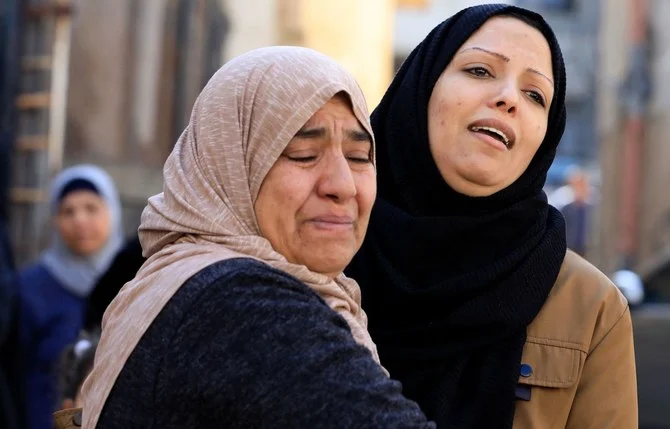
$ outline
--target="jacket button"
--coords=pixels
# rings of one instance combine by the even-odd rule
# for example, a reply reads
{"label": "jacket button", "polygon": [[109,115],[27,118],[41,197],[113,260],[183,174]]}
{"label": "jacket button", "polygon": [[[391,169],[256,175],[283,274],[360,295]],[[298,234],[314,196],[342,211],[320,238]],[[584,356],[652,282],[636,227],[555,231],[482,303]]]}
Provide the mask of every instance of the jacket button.
{"label": "jacket button", "polygon": [[82,411],[80,410],[74,415],[72,421],[74,425],[74,426],[81,427],[82,425]]}
{"label": "jacket button", "polygon": [[523,363],[520,367],[520,375],[523,377],[529,377],[532,375],[533,371],[533,369],[531,365]]}

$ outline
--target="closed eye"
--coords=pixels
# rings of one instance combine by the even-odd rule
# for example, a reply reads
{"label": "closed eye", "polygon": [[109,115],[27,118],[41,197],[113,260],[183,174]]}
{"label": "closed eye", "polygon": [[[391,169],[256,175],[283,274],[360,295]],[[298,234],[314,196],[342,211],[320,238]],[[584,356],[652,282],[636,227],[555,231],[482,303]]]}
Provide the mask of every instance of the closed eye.
{"label": "closed eye", "polygon": [[359,164],[367,164],[372,162],[369,156],[364,158],[365,157],[355,157],[351,156],[353,157],[348,157],[349,161]]}
{"label": "closed eye", "polygon": [[300,163],[308,163],[316,160],[318,158],[315,156],[286,156],[289,160]]}

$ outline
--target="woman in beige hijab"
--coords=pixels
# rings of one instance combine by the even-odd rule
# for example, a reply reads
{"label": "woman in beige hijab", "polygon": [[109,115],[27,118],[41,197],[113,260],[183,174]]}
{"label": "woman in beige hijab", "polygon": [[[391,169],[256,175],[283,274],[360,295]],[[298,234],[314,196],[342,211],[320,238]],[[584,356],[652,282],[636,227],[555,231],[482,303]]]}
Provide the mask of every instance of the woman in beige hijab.
{"label": "woman in beige hijab", "polygon": [[378,362],[376,350],[368,334],[358,286],[341,273],[362,243],[376,192],[373,141],[364,98],[354,78],[329,58],[306,48],[276,47],[254,50],[227,63],[212,78],[195,103],[190,122],[164,166],[164,192],[149,199],[139,231],[146,261],[134,280],[127,284],[107,310],[93,370],[83,387],[83,428],[153,428],[390,427],[417,428],[432,427],[415,404],[401,396],[399,383],[390,380]]}

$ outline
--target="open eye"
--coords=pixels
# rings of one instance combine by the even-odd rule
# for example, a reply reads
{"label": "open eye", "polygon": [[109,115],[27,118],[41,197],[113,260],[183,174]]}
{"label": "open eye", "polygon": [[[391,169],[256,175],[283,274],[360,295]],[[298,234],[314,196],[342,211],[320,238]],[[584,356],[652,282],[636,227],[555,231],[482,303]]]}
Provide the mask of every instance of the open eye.
{"label": "open eye", "polygon": [[544,98],[539,92],[535,91],[527,91],[528,96],[535,102],[543,107],[547,106],[546,105],[546,102]]}
{"label": "open eye", "polygon": [[480,77],[481,78],[486,77],[490,77],[492,76],[490,72],[486,69],[485,68],[480,66],[475,66],[477,67],[472,67],[465,70],[468,73],[476,77]]}

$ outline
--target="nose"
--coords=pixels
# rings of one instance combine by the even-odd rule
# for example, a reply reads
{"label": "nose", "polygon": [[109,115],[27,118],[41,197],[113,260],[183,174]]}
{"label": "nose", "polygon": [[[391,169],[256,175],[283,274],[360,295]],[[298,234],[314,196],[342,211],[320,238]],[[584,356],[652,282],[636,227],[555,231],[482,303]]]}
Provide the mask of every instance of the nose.
{"label": "nose", "polygon": [[492,99],[491,107],[513,115],[517,112],[519,100],[519,94],[520,90],[516,84],[510,80],[506,81],[503,81],[498,93]]}
{"label": "nose", "polygon": [[81,228],[81,227],[85,225],[88,219],[86,213],[82,210],[76,210],[72,217],[74,225]]}
{"label": "nose", "polygon": [[349,200],[357,195],[357,191],[352,171],[348,162],[343,153],[339,153],[330,155],[328,162],[324,164],[320,180],[318,184],[318,192],[321,197],[328,198],[337,202],[341,202]]}

